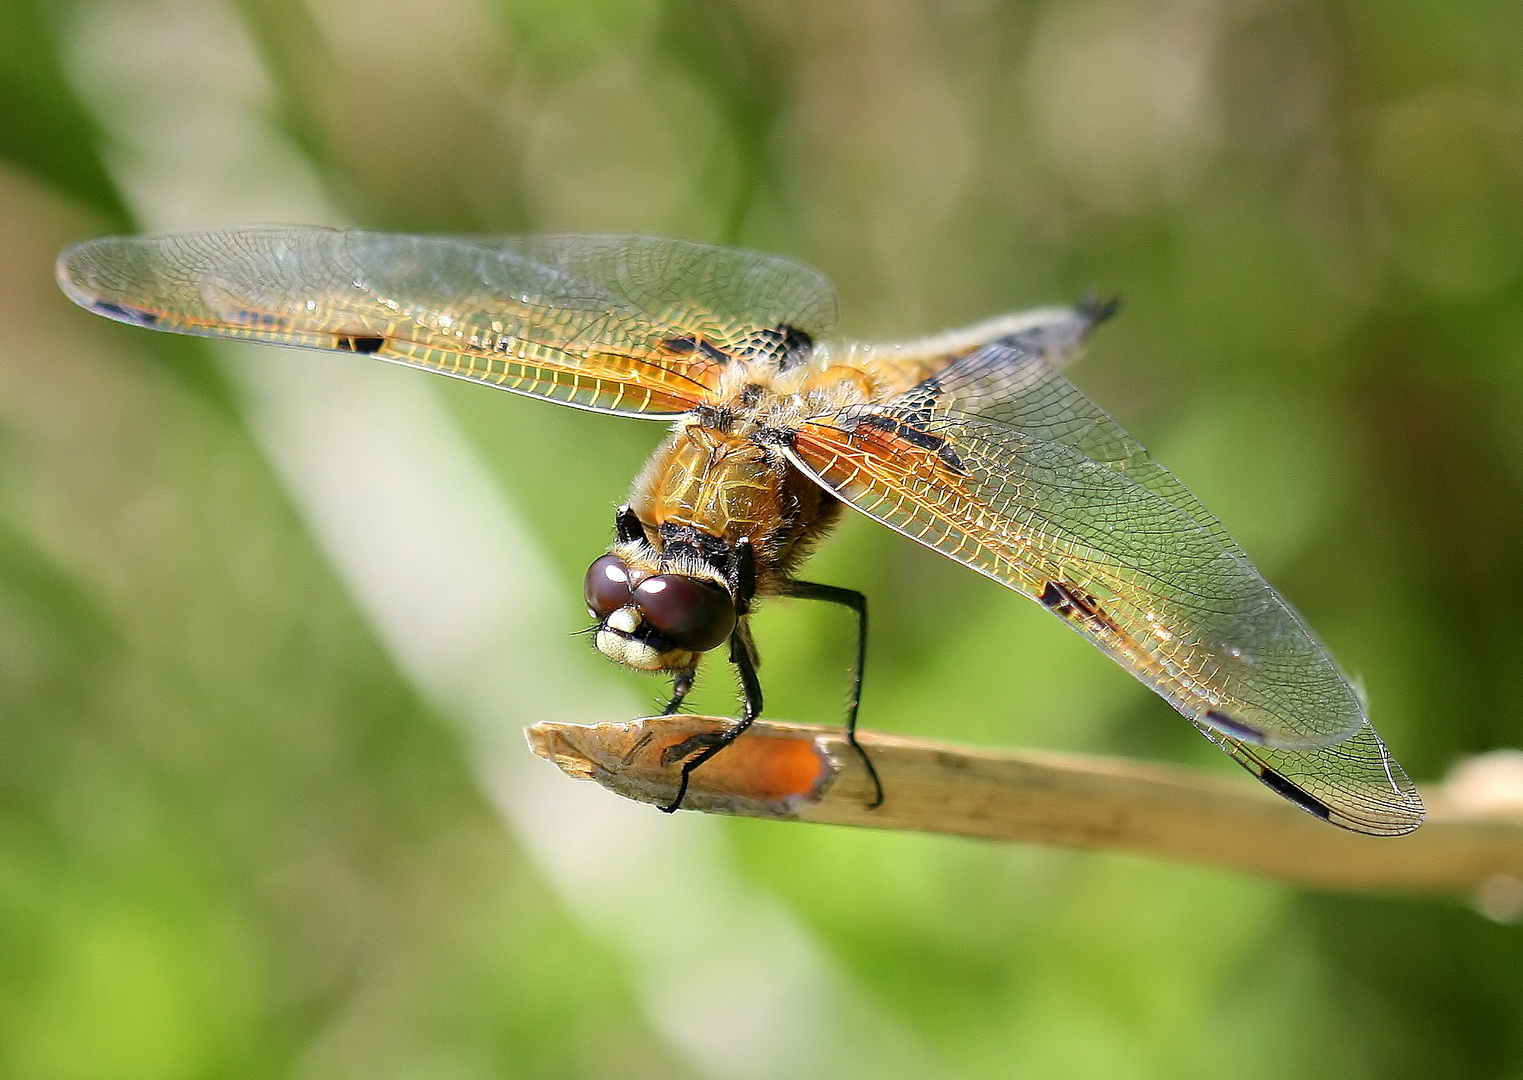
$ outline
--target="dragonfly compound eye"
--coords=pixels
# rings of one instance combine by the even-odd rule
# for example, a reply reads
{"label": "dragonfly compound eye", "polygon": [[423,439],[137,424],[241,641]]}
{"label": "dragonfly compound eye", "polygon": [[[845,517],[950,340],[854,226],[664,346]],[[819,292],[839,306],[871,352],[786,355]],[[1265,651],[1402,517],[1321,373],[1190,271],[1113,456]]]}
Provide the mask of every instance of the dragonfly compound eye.
{"label": "dragonfly compound eye", "polygon": [[589,614],[599,620],[605,619],[615,611],[631,603],[633,599],[630,585],[628,568],[622,560],[611,554],[605,554],[594,561],[589,568],[584,579],[584,595]]}
{"label": "dragonfly compound eye", "polygon": [[709,582],[678,575],[658,575],[642,580],[634,590],[635,599],[651,628],[677,648],[700,652],[714,648],[728,639],[736,624],[736,613],[732,599],[726,591]]}

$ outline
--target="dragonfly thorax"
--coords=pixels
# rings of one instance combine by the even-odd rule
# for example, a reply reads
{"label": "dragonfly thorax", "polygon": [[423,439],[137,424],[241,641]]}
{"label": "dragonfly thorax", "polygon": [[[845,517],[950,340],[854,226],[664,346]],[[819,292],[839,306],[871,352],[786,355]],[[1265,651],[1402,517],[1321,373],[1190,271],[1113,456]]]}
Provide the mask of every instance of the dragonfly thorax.
{"label": "dragonfly thorax", "polygon": [[738,545],[745,541],[754,551],[757,594],[773,593],[775,581],[799,563],[815,541],[823,536],[839,515],[840,503],[793,466],[776,444],[758,436],[769,430],[761,417],[736,417],[725,427],[710,426],[698,418],[679,423],[649,461],[636,483],[630,504],[658,552],[674,546],[722,567]]}

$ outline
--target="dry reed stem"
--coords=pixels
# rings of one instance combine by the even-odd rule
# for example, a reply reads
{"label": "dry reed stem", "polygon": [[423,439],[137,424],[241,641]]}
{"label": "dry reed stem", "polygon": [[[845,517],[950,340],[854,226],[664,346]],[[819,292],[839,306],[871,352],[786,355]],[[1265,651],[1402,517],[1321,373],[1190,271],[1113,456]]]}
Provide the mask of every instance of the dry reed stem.
{"label": "dry reed stem", "polygon": [[[1410,835],[1388,839],[1357,835],[1321,822],[1250,780],[1160,763],[1034,751],[996,751],[866,732],[859,736],[881,775],[887,796],[881,808],[867,809],[873,787],[839,729],[760,720],[732,746],[693,773],[684,809],[777,819],[957,834],[991,839],[1127,852],[1232,869],[1339,891],[1441,893],[1468,897],[1495,919],[1523,917],[1523,753],[1505,750],[1476,760],[1445,783],[1422,789],[1429,811],[1425,825]],[[626,797],[663,806],[675,796],[680,760],[692,753],[692,740],[724,731],[733,721],[712,717],[681,715],[593,725],[540,722],[527,730],[532,749],[574,777],[592,779]]]}

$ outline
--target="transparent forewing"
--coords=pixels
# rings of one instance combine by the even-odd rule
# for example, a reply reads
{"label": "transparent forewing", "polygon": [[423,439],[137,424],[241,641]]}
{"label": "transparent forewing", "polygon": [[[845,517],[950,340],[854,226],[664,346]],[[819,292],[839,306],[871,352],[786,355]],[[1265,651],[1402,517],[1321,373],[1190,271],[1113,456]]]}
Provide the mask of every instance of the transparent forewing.
{"label": "transparent forewing", "polygon": [[1352,736],[1334,745],[1301,750],[1285,750],[1251,745],[1199,724],[1201,731],[1270,788],[1321,819],[1355,832],[1384,836],[1401,835],[1412,831],[1424,822],[1425,810],[1418,790],[1368,723]]}
{"label": "transparent forewing", "polygon": [[247,227],[153,237],[98,239],[73,247],[59,259],[59,282],[74,301],[111,318],[164,330],[365,354],[599,411],[652,416],[682,414],[702,402],[728,366],[742,360],[804,352],[834,321],[835,301],[828,282],[809,268],[775,257],[644,237],[441,238],[296,227]]}
{"label": "transparent forewing", "polygon": [[1366,724],[1362,704],[1321,644],[1193,496],[1101,411],[1016,338],[982,346],[907,394],[884,405],[853,408],[802,426],[793,450],[799,464],[846,501],[892,527],[1042,603],[1090,639],[1193,721],[1244,743],[1289,749],[1323,746],[1345,740]]}
{"label": "transparent forewing", "polygon": [[[561,269],[579,280],[597,283],[660,326],[678,328],[728,353],[749,358],[802,344],[796,333],[813,343],[833,331],[837,318],[837,299],[827,279],[811,268],[781,257],[661,238],[620,236],[549,235],[484,241],[537,263]],[[779,341],[796,331],[791,343]]]}

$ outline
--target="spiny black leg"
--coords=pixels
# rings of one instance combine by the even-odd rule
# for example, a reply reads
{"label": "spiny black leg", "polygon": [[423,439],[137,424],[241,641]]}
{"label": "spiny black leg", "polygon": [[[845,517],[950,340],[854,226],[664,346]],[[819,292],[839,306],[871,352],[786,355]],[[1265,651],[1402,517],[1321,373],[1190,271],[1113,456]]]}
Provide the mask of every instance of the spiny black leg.
{"label": "spiny black leg", "polygon": [[857,651],[853,681],[848,703],[847,739],[866,767],[876,789],[876,798],[867,806],[870,810],[879,807],[884,799],[883,788],[873,763],[857,740],[855,732],[865,669],[868,621],[866,596],[857,591],[834,586],[795,580],[783,583],[781,595],[794,598],[818,600],[846,606],[856,613],[858,622]]}
{"label": "spiny black leg", "polygon": [[617,507],[615,521],[617,539],[621,542],[645,541],[646,537],[643,526],[638,517],[628,504]]}
{"label": "spiny black leg", "polygon": [[735,600],[738,616],[747,614],[755,594],[755,555],[753,546],[749,538],[742,538],[735,546],[728,575],[730,588]]}
{"label": "spiny black leg", "polygon": [[683,764],[676,798],[670,804],[660,808],[670,814],[679,808],[687,792],[690,774],[697,768],[733,742],[752,724],[761,711],[763,702],[762,692],[755,668],[754,659],[741,627],[737,626],[730,639],[730,659],[739,672],[744,695],[742,718],[737,724],[724,732],[712,736],[690,739],[667,751],[666,764],[702,744],[704,749]]}
{"label": "spiny black leg", "polygon": [[756,672],[757,660],[746,623],[742,622],[737,625],[731,636],[730,645],[730,662],[736,667],[741,680],[743,693],[743,726],[749,726],[761,713],[763,706],[763,692]]}
{"label": "spiny black leg", "polygon": [[662,715],[672,715],[677,712],[693,687],[695,678],[696,668],[690,668],[677,672],[674,678],[673,695],[663,710]]}

